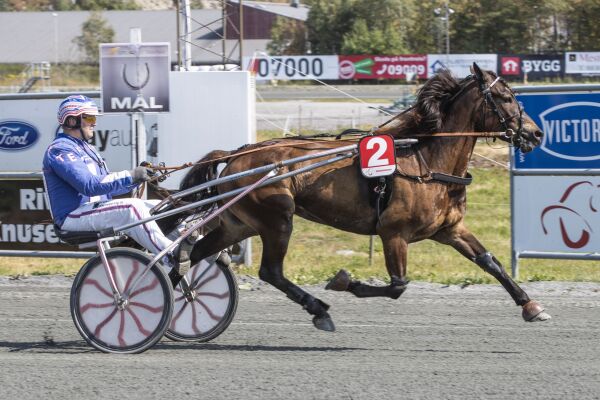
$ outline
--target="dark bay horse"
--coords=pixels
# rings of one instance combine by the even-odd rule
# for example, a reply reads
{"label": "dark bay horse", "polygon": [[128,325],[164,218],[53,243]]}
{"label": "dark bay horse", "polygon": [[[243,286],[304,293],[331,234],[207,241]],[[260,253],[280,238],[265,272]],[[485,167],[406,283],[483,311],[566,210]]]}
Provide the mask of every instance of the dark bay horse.
{"label": "dark bay horse", "polygon": [[[218,226],[197,243],[191,256],[194,263],[244,239],[258,234],[264,244],[259,273],[260,278],[276,287],[314,316],[313,323],[319,329],[334,331],[334,325],[327,311],[329,306],[292,283],[284,276],[283,265],[293,227],[293,218],[295,214],[312,221],[357,234],[378,235],[382,239],[386,266],[390,279],[389,286],[373,286],[351,279],[343,269],[327,284],[328,289],[350,292],[359,297],[385,296],[396,299],[406,290],[407,250],[409,243],[430,239],[451,246],[498,280],[521,309],[526,321],[544,320],[551,317],[513,281],[499,262],[475,237],[465,225],[467,167],[477,139],[473,136],[459,136],[461,132],[502,131],[508,133],[504,139],[526,152],[539,144],[542,136],[540,129],[522,109],[508,85],[493,73],[481,71],[474,63],[472,75],[459,81],[448,72],[444,71],[429,79],[420,90],[415,106],[378,129],[375,133],[388,133],[397,138],[440,132],[457,133],[452,137],[420,137],[418,144],[397,154],[397,171],[387,186],[391,193],[386,207],[379,215],[369,199],[370,184],[361,175],[356,157],[348,159],[295,176],[255,190],[221,215]],[[350,141],[312,141],[289,138],[255,144],[233,152],[212,151],[185,176],[182,189],[216,178],[216,166],[228,155],[221,177],[271,163],[354,143]],[[223,193],[254,182],[257,177],[249,177],[218,185],[217,192]],[[281,173],[310,164],[309,160],[286,168]]]}

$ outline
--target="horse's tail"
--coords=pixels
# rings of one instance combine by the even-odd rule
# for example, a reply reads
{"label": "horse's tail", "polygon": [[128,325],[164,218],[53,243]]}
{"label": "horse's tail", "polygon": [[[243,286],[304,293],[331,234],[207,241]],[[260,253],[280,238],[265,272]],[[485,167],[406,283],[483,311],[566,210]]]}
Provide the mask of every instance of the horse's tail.
{"label": "horse's tail", "polygon": [[221,150],[214,150],[205,155],[203,158],[196,162],[192,168],[185,176],[182,180],[180,185],[180,189],[183,190],[191,187],[196,186],[214,179],[218,176],[218,165],[222,163],[227,163],[228,159],[227,159],[233,152]]}

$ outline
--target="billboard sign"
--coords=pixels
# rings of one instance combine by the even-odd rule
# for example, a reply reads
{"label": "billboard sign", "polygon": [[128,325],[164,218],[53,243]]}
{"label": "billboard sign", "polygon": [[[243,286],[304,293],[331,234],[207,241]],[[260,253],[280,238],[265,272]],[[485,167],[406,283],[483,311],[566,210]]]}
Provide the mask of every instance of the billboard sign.
{"label": "billboard sign", "polygon": [[257,80],[301,80],[305,79],[338,80],[338,56],[333,55],[329,56],[306,56],[287,56],[265,57],[244,57],[243,65],[245,66],[245,70],[253,72]]}
{"label": "billboard sign", "polygon": [[565,52],[565,72],[568,74],[573,74],[596,75],[600,74],[600,52]]}
{"label": "billboard sign", "polygon": [[[63,97],[58,98],[24,98],[20,99],[0,100],[0,171],[41,171],[44,152],[60,130],[56,117],[57,108]],[[115,171],[132,168],[131,134],[131,123],[128,115],[118,114],[110,114],[99,117],[91,142],[99,151],[111,170]],[[157,115],[146,115],[145,119],[149,137],[156,126]],[[92,96],[93,100],[98,101],[98,96]],[[65,93],[65,98],[71,93]]]}
{"label": "billboard sign", "polygon": [[470,69],[473,63],[476,62],[481,69],[496,72],[497,70],[497,54],[427,54],[428,73],[428,77],[432,77],[438,70],[445,69],[449,69],[457,78],[463,78],[471,74]]}
{"label": "billboard sign", "polygon": [[597,252],[600,247],[600,212],[600,178],[596,176],[519,176],[514,181],[514,245],[517,252],[525,251],[582,253]]}
{"label": "billboard sign", "polygon": [[411,80],[415,78],[424,79],[427,77],[427,55],[405,55],[383,56],[361,55],[354,55],[350,56],[339,56],[339,79],[407,79]]}
{"label": "billboard sign", "polygon": [[530,94],[517,96],[518,100],[522,102],[526,112],[538,125],[544,133],[542,144],[531,152],[524,154],[516,150],[514,164],[515,169],[600,169],[600,94],[589,94]]}
{"label": "billboard sign", "polygon": [[154,112],[169,112],[169,95],[170,43],[112,43],[100,45],[100,70],[103,107],[103,113],[128,113],[133,111]]}
{"label": "billboard sign", "polygon": [[512,77],[522,79],[526,77],[533,80],[538,79],[560,77],[564,74],[563,56],[558,54],[552,55],[540,55],[532,54],[530,55],[499,55],[498,60],[498,71],[501,76],[508,77]]}
{"label": "billboard sign", "polygon": [[77,250],[77,247],[70,246],[60,242],[56,236],[44,194],[44,186],[41,179],[16,180],[7,179],[0,181],[0,227],[0,249],[5,250]]}

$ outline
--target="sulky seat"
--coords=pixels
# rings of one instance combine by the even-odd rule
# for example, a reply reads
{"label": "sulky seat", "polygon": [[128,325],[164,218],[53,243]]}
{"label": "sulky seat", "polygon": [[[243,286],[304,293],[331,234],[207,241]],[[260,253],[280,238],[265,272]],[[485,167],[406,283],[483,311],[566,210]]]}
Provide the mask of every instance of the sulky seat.
{"label": "sulky seat", "polygon": [[54,225],[54,231],[57,237],[62,241],[68,244],[73,245],[78,245],[97,241],[100,237],[100,233],[96,231],[69,231],[60,229],[58,226]]}
{"label": "sulky seat", "polygon": [[64,242],[71,245],[79,245],[82,247],[91,247],[89,246],[81,246],[87,244],[95,245],[95,243],[98,239],[103,238],[113,237],[116,242],[122,241],[125,237],[122,233],[116,233],[112,227],[104,229],[100,231],[69,231],[60,229],[57,225],[54,225],[54,230],[57,237]]}

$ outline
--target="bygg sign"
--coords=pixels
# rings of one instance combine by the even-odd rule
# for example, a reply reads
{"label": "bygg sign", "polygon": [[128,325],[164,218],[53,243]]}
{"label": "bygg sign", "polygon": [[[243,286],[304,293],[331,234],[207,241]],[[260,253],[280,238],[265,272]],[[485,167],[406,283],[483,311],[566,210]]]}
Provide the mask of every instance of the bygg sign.
{"label": "bygg sign", "polygon": [[126,113],[135,111],[154,112],[169,112],[169,82],[170,58],[169,43],[158,43],[102,44],[100,48],[100,60],[103,113]]}

